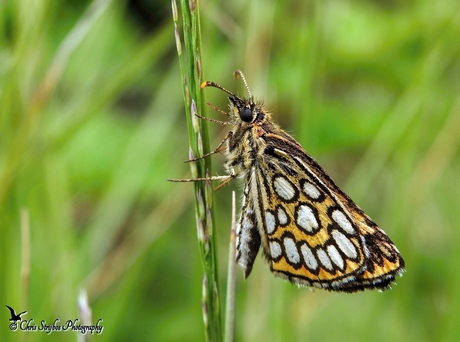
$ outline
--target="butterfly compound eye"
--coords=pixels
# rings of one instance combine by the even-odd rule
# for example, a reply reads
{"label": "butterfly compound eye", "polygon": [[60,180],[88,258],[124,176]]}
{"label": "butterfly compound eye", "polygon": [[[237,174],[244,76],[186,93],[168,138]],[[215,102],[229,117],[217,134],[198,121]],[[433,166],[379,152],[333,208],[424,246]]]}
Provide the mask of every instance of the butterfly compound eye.
{"label": "butterfly compound eye", "polygon": [[240,117],[242,121],[247,122],[251,122],[253,117],[253,111],[249,108],[245,107],[241,110],[240,111]]}

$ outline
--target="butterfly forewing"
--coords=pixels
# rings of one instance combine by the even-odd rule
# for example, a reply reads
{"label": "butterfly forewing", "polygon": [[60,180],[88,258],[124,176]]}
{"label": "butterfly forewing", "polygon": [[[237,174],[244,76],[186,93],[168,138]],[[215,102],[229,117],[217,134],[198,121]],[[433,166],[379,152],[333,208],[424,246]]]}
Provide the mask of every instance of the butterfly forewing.
{"label": "butterfly forewing", "polygon": [[374,288],[382,290],[389,288],[396,275],[404,272],[404,261],[399,252],[387,235],[338,187],[315,160],[289,135],[271,121],[270,115],[261,103],[255,102],[252,98],[242,99],[212,82],[205,82],[204,86],[215,86],[230,94],[230,109],[229,116],[234,129],[227,135],[226,166],[231,176],[242,176],[244,180],[243,207],[237,229],[237,261],[244,271],[245,276],[249,276],[260,245],[274,275],[289,279],[296,284],[338,291],[351,292]]}
{"label": "butterfly forewing", "polygon": [[[268,198],[267,202],[260,200],[260,209],[265,215],[265,233],[269,239],[267,253],[270,259],[272,271],[297,283],[316,287],[327,288],[333,280],[338,284],[353,281],[357,273],[362,272],[365,264],[365,248],[358,229],[342,206],[338,203],[329,189],[310,168],[305,168],[302,158],[305,152],[295,145],[287,152],[276,147],[276,139],[266,139],[270,144],[261,156],[262,164],[266,166],[263,174],[266,179],[262,187],[262,198]],[[320,167],[315,162],[314,167]]]}

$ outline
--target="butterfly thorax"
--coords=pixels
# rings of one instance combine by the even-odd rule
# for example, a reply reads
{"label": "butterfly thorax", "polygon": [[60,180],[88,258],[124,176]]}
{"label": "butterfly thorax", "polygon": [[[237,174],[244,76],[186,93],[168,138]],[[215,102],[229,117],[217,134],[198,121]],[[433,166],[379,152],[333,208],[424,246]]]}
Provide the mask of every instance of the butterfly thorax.
{"label": "butterfly thorax", "polygon": [[277,144],[281,144],[293,154],[302,155],[306,153],[300,144],[276,124],[271,121],[271,115],[262,102],[251,99],[243,99],[236,97],[229,97],[230,101],[230,113],[231,122],[235,125],[233,130],[229,133],[229,137],[227,141],[226,160],[226,167],[231,174],[242,177],[265,158],[260,158],[265,154],[270,153],[273,149],[273,139],[277,139]]}

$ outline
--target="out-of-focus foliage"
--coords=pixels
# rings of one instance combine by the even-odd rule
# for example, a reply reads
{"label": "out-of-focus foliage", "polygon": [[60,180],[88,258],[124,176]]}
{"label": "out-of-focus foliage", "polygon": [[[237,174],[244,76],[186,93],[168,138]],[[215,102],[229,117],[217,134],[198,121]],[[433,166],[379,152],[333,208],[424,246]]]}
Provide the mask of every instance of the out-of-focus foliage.
{"label": "out-of-focus foliage", "polygon": [[[59,1],[11,0],[0,3],[0,305],[0,340],[74,341],[76,333],[10,332],[8,304],[36,323],[79,318],[77,299],[81,288],[87,291],[94,321],[102,317],[104,332],[94,340],[203,341],[201,307],[202,270],[198,253],[191,184],[166,183],[166,178],[189,177],[187,138],[179,73],[169,1]],[[292,133],[340,185],[390,236],[406,259],[407,272],[390,291],[347,295],[301,289],[274,277],[260,257],[246,282],[238,273],[236,313],[236,337],[238,341],[456,341],[460,338],[457,323],[460,319],[460,250],[459,170],[460,120],[460,5],[447,0],[435,1],[240,1],[200,2],[204,77],[243,94],[242,84],[232,78],[233,69],[243,69],[254,96],[263,99],[280,125]],[[221,285],[225,285],[230,217],[230,190],[240,188],[237,180],[216,194]],[[217,90],[206,89],[207,100],[225,110],[227,97]],[[210,124],[212,146],[217,146],[227,128]],[[222,173],[222,157],[214,156],[215,172]],[[141,2],[142,11],[132,9]],[[210,110],[207,115],[222,119]]]}

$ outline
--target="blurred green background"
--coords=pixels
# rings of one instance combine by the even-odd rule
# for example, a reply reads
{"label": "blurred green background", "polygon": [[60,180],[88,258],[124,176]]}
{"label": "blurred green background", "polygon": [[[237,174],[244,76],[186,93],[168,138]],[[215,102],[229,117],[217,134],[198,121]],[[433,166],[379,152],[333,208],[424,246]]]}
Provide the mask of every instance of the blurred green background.
{"label": "blurred green background", "polygon": [[[196,234],[192,184],[167,183],[166,178],[189,178],[187,131],[169,1],[8,0],[0,2],[0,302],[0,341],[74,341],[76,333],[30,333],[9,331],[7,304],[19,311],[29,310],[23,319],[62,321],[78,318],[77,298],[81,289],[86,289],[95,321],[102,317],[104,332],[93,340],[200,341],[204,339],[201,305],[202,270]],[[456,2],[423,0],[357,1],[206,1],[200,2],[204,77],[244,95],[243,85],[232,77],[233,69],[243,69],[253,94],[264,100],[278,123],[291,133],[337,182],[389,235],[406,259],[407,272],[390,291],[357,293],[350,295],[300,289],[273,276],[260,257],[246,282],[238,269],[236,308],[236,340],[243,341],[458,341],[460,337],[460,208],[459,156],[460,134],[460,8]],[[222,303],[224,299],[230,222],[231,190],[242,191],[237,181],[215,193]],[[225,110],[226,96],[215,89],[206,89],[207,100]],[[217,146],[227,129],[211,123],[211,146]],[[222,156],[214,156],[215,173],[222,174]],[[219,114],[209,110],[207,115],[220,119]]]}

